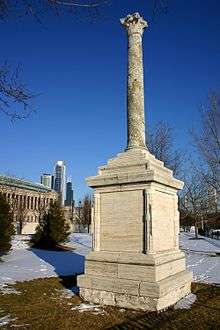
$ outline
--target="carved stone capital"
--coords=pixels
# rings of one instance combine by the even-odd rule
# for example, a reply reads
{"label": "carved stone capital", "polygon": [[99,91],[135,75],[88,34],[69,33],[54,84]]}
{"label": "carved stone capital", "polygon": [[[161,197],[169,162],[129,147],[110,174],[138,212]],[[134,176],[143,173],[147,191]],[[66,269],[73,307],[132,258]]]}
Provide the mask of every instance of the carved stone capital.
{"label": "carved stone capital", "polygon": [[123,18],[120,19],[121,24],[128,30],[128,34],[142,34],[145,28],[148,26],[147,21],[146,21],[141,17],[139,13],[135,13],[133,14],[129,14],[127,17]]}

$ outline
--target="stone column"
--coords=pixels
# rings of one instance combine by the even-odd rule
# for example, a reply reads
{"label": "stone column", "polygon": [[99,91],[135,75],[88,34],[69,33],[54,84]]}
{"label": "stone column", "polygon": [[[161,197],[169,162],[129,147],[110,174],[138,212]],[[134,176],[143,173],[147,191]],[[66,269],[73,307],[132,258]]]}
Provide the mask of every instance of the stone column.
{"label": "stone column", "polygon": [[144,107],[144,83],[143,66],[142,43],[142,36],[144,28],[148,26],[146,21],[137,13],[136,13],[121,19],[121,24],[127,29],[128,35],[128,70],[127,93],[127,146],[126,150],[138,148],[146,149],[145,138],[145,130]]}
{"label": "stone column", "polygon": [[126,151],[109,160],[106,165],[99,167],[97,175],[86,179],[89,186],[94,189],[95,200],[94,229],[94,249],[86,256],[85,265],[85,274],[78,276],[77,282],[80,289],[80,295],[84,300],[94,303],[117,306],[121,308],[127,308],[158,311],[168,307],[189,293],[192,275],[186,268],[184,253],[179,250],[178,241],[178,214],[177,191],[183,187],[183,183],[173,177],[172,171],[168,169],[147,150],[145,145],[144,118],[144,100],[143,77],[142,48],[142,33],[147,24],[139,14],[132,14],[121,20],[128,32],[129,54],[128,67],[128,143]]}

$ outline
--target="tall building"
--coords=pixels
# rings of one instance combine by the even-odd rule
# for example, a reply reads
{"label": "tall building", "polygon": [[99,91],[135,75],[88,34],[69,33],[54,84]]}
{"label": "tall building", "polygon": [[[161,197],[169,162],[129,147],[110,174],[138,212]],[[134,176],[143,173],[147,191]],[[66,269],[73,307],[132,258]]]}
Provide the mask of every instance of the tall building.
{"label": "tall building", "polygon": [[69,180],[66,184],[66,195],[65,206],[71,206],[73,202],[73,195],[72,182],[70,181]]}
{"label": "tall building", "polygon": [[42,184],[46,187],[50,189],[53,189],[54,185],[54,176],[50,174],[44,173],[41,177],[41,184]]}
{"label": "tall building", "polygon": [[54,170],[54,190],[58,192],[59,196],[59,199],[61,206],[64,206],[65,196],[66,176],[66,167],[65,162],[61,160],[56,162]]}

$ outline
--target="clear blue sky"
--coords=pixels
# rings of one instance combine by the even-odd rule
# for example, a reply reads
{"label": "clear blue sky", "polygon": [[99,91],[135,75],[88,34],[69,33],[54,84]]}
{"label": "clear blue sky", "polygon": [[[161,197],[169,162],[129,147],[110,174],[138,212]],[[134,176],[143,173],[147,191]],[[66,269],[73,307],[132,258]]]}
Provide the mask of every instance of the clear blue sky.
{"label": "clear blue sky", "polygon": [[[119,18],[137,10],[147,19],[151,17],[150,0],[129,0],[119,1],[113,0],[113,5],[102,12],[102,17],[94,24],[70,15],[59,16],[45,15],[42,19],[44,27],[35,22],[33,18],[26,17],[19,21],[13,19],[1,24],[0,34],[1,42],[1,60],[7,59],[12,65],[22,64],[23,68],[23,78],[32,91],[42,94],[34,100],[35,112],[31,118],[11,124],[6,116],[0,115],[0,130],[1,134],[0,145],[0,172],[37,181],[42,172],[51,172],[56,160],[65,160],[75,188],[76,199],[80,198],[88,189],[83,178],[96,174],[97,167],[105,164],[107,160],[124,149],[126,142],[126,34],[119,22]],[[189,144],[188,130],[193,125],[198,126],[198,107],[205,102],[208,91],[220,88],[220,0],[207,0],[169,1],[168,14],[156,17],[144,34],[145,91],[146,115],[148,124],[153,125],[160,120],[165,120],[175,128],[176,147],[186,148]]]}

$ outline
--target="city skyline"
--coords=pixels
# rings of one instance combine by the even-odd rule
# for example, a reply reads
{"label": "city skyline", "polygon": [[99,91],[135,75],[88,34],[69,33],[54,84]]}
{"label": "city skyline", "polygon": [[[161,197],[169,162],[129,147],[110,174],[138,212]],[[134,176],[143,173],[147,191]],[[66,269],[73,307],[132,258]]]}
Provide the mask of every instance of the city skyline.
{"label": "city skyline", "polygon": [[57,162],[56,160],[53,170],[49,173],[43,173],[40,177],[40,182],[46,187],[53,190],[57,191],[60,195],[60,201],[62,206],[71,206],[73,202],[73,186],[71,176],[67,170],[66,171],[67,166],[65,161],[63,160],[58,160]]}

